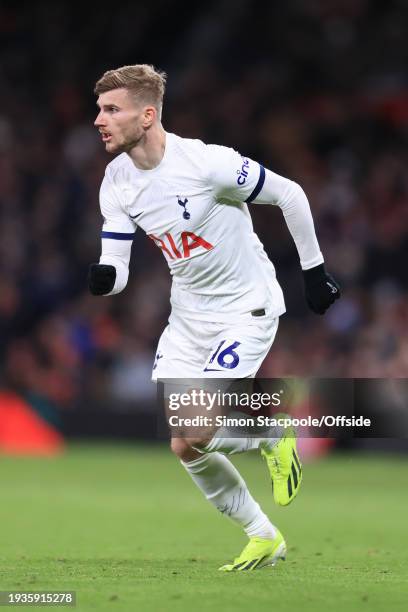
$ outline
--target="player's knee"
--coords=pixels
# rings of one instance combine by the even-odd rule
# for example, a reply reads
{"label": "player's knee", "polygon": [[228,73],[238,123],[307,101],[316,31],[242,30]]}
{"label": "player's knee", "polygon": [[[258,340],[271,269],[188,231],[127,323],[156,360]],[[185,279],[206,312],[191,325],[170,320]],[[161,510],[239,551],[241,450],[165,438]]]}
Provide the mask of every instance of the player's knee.
{"label": "player's knee", "polygon": [[191,461],[201,456],[201,454],[194,448],[192,446],[191,442],[185,439],[181,438],[173,438],[171,441],[171,451],[183,461]]}

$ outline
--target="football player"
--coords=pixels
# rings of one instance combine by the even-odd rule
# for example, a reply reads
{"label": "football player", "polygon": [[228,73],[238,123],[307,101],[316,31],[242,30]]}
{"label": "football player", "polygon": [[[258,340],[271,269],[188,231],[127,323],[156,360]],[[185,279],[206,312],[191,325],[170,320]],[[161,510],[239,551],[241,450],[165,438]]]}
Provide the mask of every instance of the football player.
{"label": "football player", "polygon": [[[100,205],[104,221],[101,234],[102,252],[98,263],[90,264],[89,287],[94,295],[115,295],[127,285],[131,245],[138,227],[162,250],[172,276],[171,315],[159,341],[153,369],[153,379],[253,378],[271,347],[277,331],[279,318],[285,311],[284,299],[274,268],[253,228],[249,209],[260,203],[280,207],[298,252],[304,281],[306,302],[315,313],[323,314],[340,295],[339,285],[326,271],[307,198],[299,184],[277,174],[230,148],[184,138],[165,131],[161,122],[166,75],[149,65],[133,65],[106,72],[96,83],[95,90],[99,110],[95,123],[105,147],[116,158],[107,166],[100,192]],[[285,506],[297,495],[302,479],[302,469],[296,449],[296,439],[292,428],[286,428],[278,438],[248,437],[232,438],[219,432],[212,437],[172,438],[171,448],[203,494],[218,510],[240,525],[249,538],[249,543],[234,561],[219,568],[225,571],[255,570],[273,564],[287,552],[284,538],[251,495],[245,482],[227,456],[256,448],[264,455],[272,479],[275,503]]]}

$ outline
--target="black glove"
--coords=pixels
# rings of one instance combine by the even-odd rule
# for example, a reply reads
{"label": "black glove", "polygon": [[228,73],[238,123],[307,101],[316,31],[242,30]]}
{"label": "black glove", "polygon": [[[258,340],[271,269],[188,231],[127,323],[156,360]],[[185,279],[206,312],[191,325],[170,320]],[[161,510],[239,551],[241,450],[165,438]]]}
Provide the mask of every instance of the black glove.
{"label": "black glove", "polygon": [[303,270],[306,302],[312,311],[318,314],[324,314],[333,302],[340,297],[340,287],[330,274],[325,271],[324,263],[308,270]]}
{"label": "black glove", "polygon": [[88,283],[90,292],[94,295],[104,295],[111,292],[114,286],[116,278],[116,270],[114,266],[110,265],[98,264],[94,263],[89,266]]}

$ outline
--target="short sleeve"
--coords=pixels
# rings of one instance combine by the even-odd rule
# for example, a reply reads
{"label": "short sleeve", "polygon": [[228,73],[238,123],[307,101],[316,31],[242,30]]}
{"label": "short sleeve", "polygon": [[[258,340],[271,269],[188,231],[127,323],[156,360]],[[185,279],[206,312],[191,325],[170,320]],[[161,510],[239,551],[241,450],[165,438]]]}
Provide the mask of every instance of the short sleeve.
{"label": "short sleeve", "polygon": [[263,166],[249,158],[243,156],[233,149],[217,145],[207,145],[207,163],[209,171],[209,180],[215,192],[216,197],[223,199],[224,198],[236,201],[249,203],[255,199],[260,192],[265,180],[265,171]]}
{"label": "short sleeve", "polygon": [[129,217],[125,211],[116,187],[107,171],[101,185],[100,192],[100,206],[103,219],[103,226],[101,236],[103,238],[110,238],[118,240],[122,240],[133,239],[135,232],[135,224]]}

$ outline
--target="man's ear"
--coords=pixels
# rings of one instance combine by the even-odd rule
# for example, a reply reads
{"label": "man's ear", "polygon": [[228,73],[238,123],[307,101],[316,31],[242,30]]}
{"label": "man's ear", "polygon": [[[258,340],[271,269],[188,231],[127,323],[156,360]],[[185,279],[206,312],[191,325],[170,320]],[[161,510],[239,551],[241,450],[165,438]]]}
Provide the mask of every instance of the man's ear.
{"label": "man's ear", "polygon": [[143,127],[146,129],[150,128],[151,126],[154,122],[157,116],[157,111],[155,107],[151,106],[148,106],[143,109]]}

